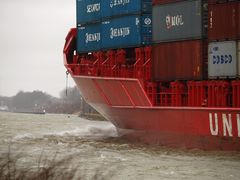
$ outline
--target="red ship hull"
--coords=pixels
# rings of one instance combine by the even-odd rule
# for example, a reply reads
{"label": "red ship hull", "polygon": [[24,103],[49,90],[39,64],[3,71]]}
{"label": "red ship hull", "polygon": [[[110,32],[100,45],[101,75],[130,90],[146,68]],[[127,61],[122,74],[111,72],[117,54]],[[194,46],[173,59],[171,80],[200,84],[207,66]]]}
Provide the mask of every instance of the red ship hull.
{"label": "red ship hull", "polygon": [[161,107],[153,106],[145,92],[143,84],[140,80],[136,79],[118,78],[106,78],[90,76],[76,76],[72,75],[72,76],[86,101],[102,114],[103,116],[114,124],[120,133],[124,132],[124,136],[129,138],[138,139],[145,142],[175,147],[196,148],[211,150],[240,150],[240,108],[185,107]]}
{"label": "red ship hull", "polygon": [[134,49],[135,53],[135,59],[134,64],[126,63],[126,51],[122,49],[114,51],[110,50],[106,52],[97,52],[84,55],[79,55],[75,53],[76,45],[76,29],[71,29],[66,39],[64,50],[64,63],[79,89],[84,99],[101,114],[115,125],[119,133],[125,137],[150,143],[175,147],[196,148],[207,150],[229,150],[240,151],[240,80],[229,80],[183,81],[157,82],[151,81],[151,47],[139,48]]}

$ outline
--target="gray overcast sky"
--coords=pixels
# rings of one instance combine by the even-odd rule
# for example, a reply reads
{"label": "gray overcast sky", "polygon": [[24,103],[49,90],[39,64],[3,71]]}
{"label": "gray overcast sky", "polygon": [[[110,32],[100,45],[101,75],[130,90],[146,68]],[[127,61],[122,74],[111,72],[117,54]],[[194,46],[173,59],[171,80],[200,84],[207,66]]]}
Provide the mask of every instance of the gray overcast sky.
{"label": "gray overcast sky", "polygon": [[[59,96],[59,92],[65,87],[65,69],[63,65],[63,60],[62,51],[67,33],[70,28],[75,26],[75,0],[0,0],[0,95],[9,96],[15,95],[20,90],[27,91],[40,90],[55,96]],[[70,86],[74,85],[73,81],[70,81]]]}

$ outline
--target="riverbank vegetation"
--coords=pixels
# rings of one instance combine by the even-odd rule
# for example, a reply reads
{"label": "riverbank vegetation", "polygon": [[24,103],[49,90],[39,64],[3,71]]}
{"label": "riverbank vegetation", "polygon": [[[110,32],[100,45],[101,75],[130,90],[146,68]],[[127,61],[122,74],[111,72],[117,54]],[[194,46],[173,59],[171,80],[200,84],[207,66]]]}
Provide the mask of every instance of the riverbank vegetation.
{"label": "riverbank vegetation", "polygon": [[87,104],[80,94],[78,89],[76,88],[78,87],[71,87],[73,88],[63,89],[60,93],[60,97],[54,97],[46,93],[41,91],[37,91],[29,92],[20,91],[14,96],[10,97],[6,97],[0,96],[0,107],[4,107],[4,111],[17,112],[41,112],[43,111],[48,113],[67,114],[74,114],[91,119],[95,117],[101,117],[98,119],[104,119],[99,114],[99,113],[94,110],[91,106]]}
{"label": "riverbank vegetation", "polygon": [[84,170],[84,165],[73,164],[74,156],[69,156],[62,159],[58,159],[56,153],[54,157],[50,158],[44,155],[44,153],[41,154],[36,163],[36,166],[23,166],[19,161],[25,157],[21,154],[15,155],[11,154],[10,151],[4,155],[5,154],[0,155],[0,179],[3,180],[59,180],[82,179],[90,179],[97,180],[108,179],[113,176],[113,172],[108,172],[103,175],[101,166],[97,167],[94,172],[91,173],[91,175],[87,174]]}

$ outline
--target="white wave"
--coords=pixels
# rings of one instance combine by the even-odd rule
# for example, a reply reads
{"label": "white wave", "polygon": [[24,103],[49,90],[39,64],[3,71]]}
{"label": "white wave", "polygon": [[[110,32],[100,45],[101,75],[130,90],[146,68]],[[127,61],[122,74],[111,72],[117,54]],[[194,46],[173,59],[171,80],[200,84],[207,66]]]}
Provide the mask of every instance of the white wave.
{"label": "white wave", "polygon": [[88,137],[92,138],[105,137],[116,137],[118,136],[116,128],[112,125],[101,126],[95,125],[87,125],[80,128],[76,128],[71,130],[60,131],[56,131],[52,133],[47,132],[49,133],[36,134],[34,135],[30,133],[26,133],[17,135],[10,140],[10,141],[15,142],[23,141],[23,140],[43,139],[51,137],[75,137]]}
{"label": "white wave", "polygon": [[76,128],[72,130],[68,130],[59,132],[56,132],[48,134],[46,135],[64,136],[70,136],[87,137],[118,137],[116,128],[112,125],[108,125],[103,127],[101,126],[89,125],[81,128]]}
{"label": "white wave", "polygon": [[31,134],[29,133],[26,133],[17,135],[11,139],[13,140],[11,141],[18,141],[28,138],[33,138],[35,137]]}
{"label": "white wave", "polygon": [[100,157],[101,159],[105,159],[107,157],[105,155],[101,154]]}

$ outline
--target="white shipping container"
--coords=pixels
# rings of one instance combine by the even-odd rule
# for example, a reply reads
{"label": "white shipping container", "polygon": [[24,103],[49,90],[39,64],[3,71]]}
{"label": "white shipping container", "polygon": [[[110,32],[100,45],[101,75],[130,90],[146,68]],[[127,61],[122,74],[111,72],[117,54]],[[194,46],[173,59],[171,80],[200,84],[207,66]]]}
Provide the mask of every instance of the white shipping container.
{"label": "white shipping container", "polygon": [[209,43],[208,52],[208,74],[209,78],[213,79],[218,78],[235,78],[238,74],[238,69],[237,65],[239,64],[238,61],[239,61],[237,57],[237,47],[238,45],[236,41],[225,41],[223,42],[215,42]]}

